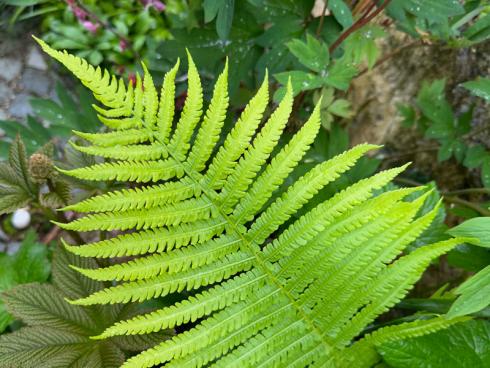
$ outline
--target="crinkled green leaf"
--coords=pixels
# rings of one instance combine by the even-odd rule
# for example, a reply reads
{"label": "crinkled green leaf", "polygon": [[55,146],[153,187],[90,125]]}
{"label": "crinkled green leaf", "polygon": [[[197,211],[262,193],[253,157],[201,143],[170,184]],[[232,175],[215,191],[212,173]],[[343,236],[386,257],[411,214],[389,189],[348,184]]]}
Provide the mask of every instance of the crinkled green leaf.
{"label": "crinkled green leaf", "polygon": [[445,330],[440,331],[424,336],[393,342],[388,342],[377,348],[384,360],[391,368],[439,368],[486,367],[490,361],[490,322],[483,320],[475,320],[456,324]]}
{"label": "crinkled green leaf", "polygon": [[[36,235],[34,231],[28,231],[26,236],[17,252],[11,256],[4,253],[0,253],[0,293],[10,289],[16,285],[37,281],[42,282],[48,278],[50,273],[50,263],[48,259],[48,250],[46,245],[36,242]],[[11,317],[5,310],[1,295],[0,298],[0,332],[4,330],[11,321]]]}

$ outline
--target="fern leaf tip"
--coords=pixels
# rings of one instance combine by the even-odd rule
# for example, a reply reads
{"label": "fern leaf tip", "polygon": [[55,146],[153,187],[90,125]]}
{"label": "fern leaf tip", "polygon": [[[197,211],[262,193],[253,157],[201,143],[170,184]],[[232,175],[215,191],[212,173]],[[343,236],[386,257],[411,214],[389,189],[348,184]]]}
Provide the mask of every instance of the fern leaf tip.
{"label": "fern leaf tip", "polygon": [[89,339],[94,340],[102,340],[107,338],[111,336],[106,336],[104,332],[102,332],[102,333],[98,335],[90,336]]}

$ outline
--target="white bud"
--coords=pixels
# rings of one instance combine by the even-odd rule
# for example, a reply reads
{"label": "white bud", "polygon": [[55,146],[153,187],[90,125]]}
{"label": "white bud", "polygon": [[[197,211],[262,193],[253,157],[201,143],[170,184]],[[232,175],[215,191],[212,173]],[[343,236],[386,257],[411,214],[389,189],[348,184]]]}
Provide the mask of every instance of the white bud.
{"label": "white bud", "polygon": [[11,221],[14,228],[19,229],[23,229],[27,227],[30,223],[31,219],[31,216],[29,212],[24,208],[16,210],[13,214]]}

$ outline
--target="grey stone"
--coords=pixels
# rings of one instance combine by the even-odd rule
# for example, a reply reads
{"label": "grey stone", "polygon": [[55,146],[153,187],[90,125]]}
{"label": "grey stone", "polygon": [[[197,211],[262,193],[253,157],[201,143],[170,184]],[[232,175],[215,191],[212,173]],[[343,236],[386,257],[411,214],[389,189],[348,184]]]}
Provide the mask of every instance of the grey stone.
{"label": "grey stone", "polygon": [[11,58],[0,58],[0,77],[8,82],[16,78],[19,74],[22,68],[22,66],[21,62],[15,59]]}
{"label": "grey stone", "polygon": [[12,255],[18,252],[21,246],[21,243],[19,242],[11,242],[7,245],[6,246],[6,252],[8,255]]}
{"label": "grey stone", "polygon": [[[6,111],[5,111],[1,109],[0,110],[0,120],[6,120],[8,116],[7,115]],[[2,131],[0,127],[0,129],[0,135],[1,137],[1,133]]]}
{"label": "grey stone", "polygon": [[26,65],[35,69],[42,70],[44,71],[47,70],[47,65],[42,55],[37,47],[32,47],[27,57],[26,64],[28,64]]}
{"label": "grey stone", "polygon": [[29,100],[31,96],[25,93],[20,93],[15,97],[10,106],[9,113],[11,115],[14,117],[21,118],[25,118],[27,115],[32,114],[32,109],[30,105]]}
{"label": "grey stone", "polygon": [[27,91],[31,92],[40,96],[44,96],[48,95],[51,87],[51,81],[47,73],[42,71],[30,68],[26,68],[23,73],[20,84],[23,89]]}
{"label": "grey stone", "polygon": [[12,92],[6,83],[0,81],[0,105],[6,105],[8,102],[12,97]]}

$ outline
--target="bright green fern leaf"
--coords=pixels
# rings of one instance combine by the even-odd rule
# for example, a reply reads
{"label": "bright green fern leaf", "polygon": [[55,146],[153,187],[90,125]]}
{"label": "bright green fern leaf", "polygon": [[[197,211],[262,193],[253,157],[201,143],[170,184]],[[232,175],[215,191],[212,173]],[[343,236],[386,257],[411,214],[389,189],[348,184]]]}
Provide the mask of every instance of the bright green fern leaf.
{"label": "bright green fern leaf", "polygon": [[89,66],[85,61],[52,49],[40,40],[43,49],[67,67],[90,89],[104,106],[96,107],[102,120],[112,131],[94,134],[78,133],[89,145],[73,147],[85,153],[105,158],[105,162],[63,173],[82,179],[146,183],[96,196],[64,209],[86,214],[62,227],[76,231],[107,230],[132,230],[107,239],[80,246],[65,244],[69,251],[83,257],[103,258],[136,256],[103,268],[73,266],[87,279],[120,282],[87,295],[72,297],[71,303],[85,306],[143,301],[186,290],[184,299],[158,310],[117,322],[94,338],[103,339],[131,335],[142,335],[190,323],[185,331],[127,360],[122,367],[149,367],[163,364],[167,367],[327,367],[370,366],[378,361],[375,344],[431,332],[460,321],[441,317],[383,329],[359,339],[365,327],[403,298],[422,274],[429,263],[461,242],[459,238],[426,245],[407,255],[399,255],[430,225],[438,208],[421,217],[416,216],[427,195],[410,202],[405,197],[421,188],[400,189],[377,195],[404,167],[387,170],[353,184],[300,216],[299,211],[328,184],[342,176],[367,152],[378,147],[363,144],[316,166],[287,188],[285,182],[312,144],[321,126],[319,106],[286,145],[277,147],[293,106],[293,94],[290,82],[283,99],[268,119],[262,118],[270,102],[267,77],[228,134],[220,138],[228,107],[227,64],[217,81],[211,101],[204,113],[200,78],[192,58],[188,55],[188,92],[184,108],[175,123],[175,80],[180,62],[167,73],[159,97],[146,67],[134,86],[129,86]]}

